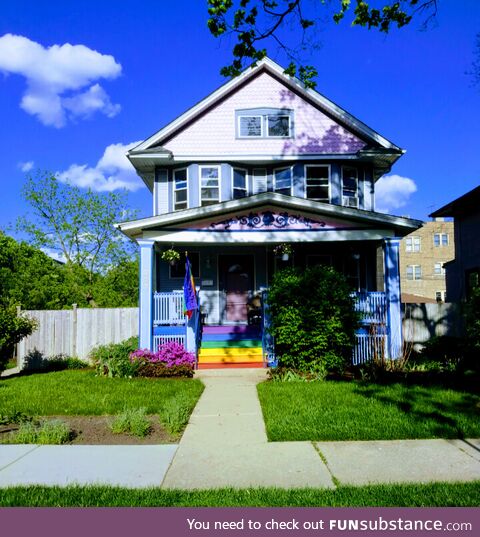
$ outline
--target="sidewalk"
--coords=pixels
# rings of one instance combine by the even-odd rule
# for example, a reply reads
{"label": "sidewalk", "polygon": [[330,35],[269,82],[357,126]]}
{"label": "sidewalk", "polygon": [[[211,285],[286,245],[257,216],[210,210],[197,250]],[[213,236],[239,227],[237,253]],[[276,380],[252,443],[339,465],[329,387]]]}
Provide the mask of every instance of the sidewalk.
{"label": "sidewalk", "polygon": [[255,385],[265,378],[265,370],[259,369],[201,370],[196,374],[206,385],[179,445],[135,446],[56,446],[0,445],[0,487],[33,484],[55,485],[82,484],[104,484],[136,488],[161,486],[168,489],[203,489],[223,487],[334,488],[338,485],[359,485],[385,483],[403,483],[480,480],[480,440],[415,440],[360,442],[268,442]]}

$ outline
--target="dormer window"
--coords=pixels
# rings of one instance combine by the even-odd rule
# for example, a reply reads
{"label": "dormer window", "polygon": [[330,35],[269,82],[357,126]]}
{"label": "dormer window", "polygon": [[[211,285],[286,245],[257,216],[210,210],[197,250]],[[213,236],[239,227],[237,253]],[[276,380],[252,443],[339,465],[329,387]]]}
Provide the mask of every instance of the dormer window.
{"label": "dormer window", "polygon": [[238,110],[235,112],[236,116],[236,134],[237,138],[293,138],[293,110],[267,108],[261,109]]}

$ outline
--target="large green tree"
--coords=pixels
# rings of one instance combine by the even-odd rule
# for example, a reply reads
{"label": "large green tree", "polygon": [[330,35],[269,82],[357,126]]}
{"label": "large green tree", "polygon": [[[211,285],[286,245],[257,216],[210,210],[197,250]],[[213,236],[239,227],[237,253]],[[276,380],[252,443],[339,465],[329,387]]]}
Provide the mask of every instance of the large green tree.
{"label": "large green tree", "polygon": [[280,47],[292,61],[285,72],[291,75],[298,75],[307,87],[316,87],[314,77],[318,74],[314,66],[302,64],[305,51],[317,45],[318,27],[329,19],[337,23],[347,19],[353,25],[388,33],[392,27],[400,28],[408,24],[417,16],[425,26],[437,14],[438,0],[375,0],[371,1],[357,0],[208,0],[208,28],[214,37],[233,36],[235,41],[232,50],[232,62],[221,70],[222,75],[232,77],[237,76],[245,67],[266,56],[268,47],[275,46]]}
{"label": "large green tree", "polygon": [[99,281],[107,274],[118,267],[123,266],[135,257],[135,245],[114,228],[114,223],[134,218],[136,212],[128,209],[126,192],[97,193],[89,189],[85,190],[61,181],[52,173],[40,173],[33,177],[28,178],[23,190],[24,196],[30,207],[28,215],[17,220],[17,231],[23,234],[34,247],[50,251],[55,254],[64,262],[66,271],[64,284],[70,291],[76,302],[80,304],[85,302],[93,306],[101,305],[95,296]]}

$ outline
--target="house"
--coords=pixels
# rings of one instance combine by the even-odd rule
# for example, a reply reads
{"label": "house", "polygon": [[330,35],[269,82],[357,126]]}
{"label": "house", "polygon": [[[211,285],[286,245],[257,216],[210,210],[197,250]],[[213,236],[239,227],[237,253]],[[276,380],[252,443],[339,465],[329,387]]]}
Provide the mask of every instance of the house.
{"label": "house", "polygon": [[480,285],[480,193],[480,186],[467,193],[442,207],[431,214],[432,217],[454,217],[454,235],[455,243],[453,260],[445,265],[447,298],[448,302],[459,302],[468,299],[471,289]]}
{"label": "house", "polygon": [[[221,87],[162,129],[128,152],[129,159],[152,193],[153,216],[119,224],[118,228],[140,245],[140,346],[151,348],[162,342],[172,340],[185,342],[188,349],[199,352],[199,367],[227,364],[261,365],[274,359],[264,327],[268,318],[262,298],[275,271],[289,264],[304,266],[319,264],[331,265],[345,274],[359,294],[358,305],[366,319],[376,317],[385,325],[386,355],[396,357],[401,351],[399,252],[400,238],[418,228],[420,221],[375,212],[375,183],[402,155],[404,151],[319,93],[305,87],[296,79],[286,75],[278,64],[266,58]],[[161,259],[161,252],[173,246],[179,252],[188,251],[199,293],[201,316],[194,315],[185,328],[182,307],[183,261],[173,268]],[[359,337],[357,361],[365,359],[366,348],[379,341],[366,330]],[[275,254],[276,246],[291,244],[294,250],[287,262]]]}
{"label": "house", "polygon": [[453,221],[447,221],[441,216],[425,223],[418,229],[401,239],[400,248],[401,299],[403,303],[427,303],[444,302],[446,298],[445,264],[454,258],[454,244]]}

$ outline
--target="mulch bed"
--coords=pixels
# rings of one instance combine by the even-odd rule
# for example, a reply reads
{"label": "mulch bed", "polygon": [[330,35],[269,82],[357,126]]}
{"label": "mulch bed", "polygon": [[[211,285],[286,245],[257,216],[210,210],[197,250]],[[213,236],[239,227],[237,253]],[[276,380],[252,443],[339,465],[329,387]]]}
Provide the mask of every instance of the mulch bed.
{"label": "mulch bed", "polygon": [[[111,431],[109,426],[113,419],[113,416],[51,416],[43,418],[49,420],[58,419],[67,424],[73,432],[73,437],[69,444],[84,445],[142,445],[175,443],[179,440],[178,436],[172,436],[165,430],[159,422],[158,416],[150,416],[151,432],[146,436],[142,438],[125,434],[115,434]],[[8,425],[0,426],[0,443],[12,432],[18,430],[18,425]]]}

